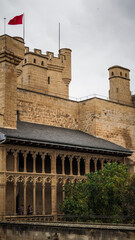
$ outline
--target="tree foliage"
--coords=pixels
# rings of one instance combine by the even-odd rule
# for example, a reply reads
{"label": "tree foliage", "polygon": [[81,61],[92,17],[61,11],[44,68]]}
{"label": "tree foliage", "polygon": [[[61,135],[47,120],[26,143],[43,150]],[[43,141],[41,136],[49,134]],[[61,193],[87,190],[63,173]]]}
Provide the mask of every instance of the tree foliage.
{"label": "tree foliage", "polygon": [[[132,211],[135,210],[135,176],[131,176],[128,171],[128,167],[125,164],[109,163],[104,165],[104,171],[98,171],[90,173],[86,175],[86,182],[81,182],[74,184],[70,184],[66,185],[65,189],[65,193],[66,197],[63,203],[63,212],[67,215],[77,215],[80,220],[84,218],[85,216],[88,217],[92,215],[109,216],[120,216],[124,214],[131,214]],[[134,201],[134,204],[131,202]]]}

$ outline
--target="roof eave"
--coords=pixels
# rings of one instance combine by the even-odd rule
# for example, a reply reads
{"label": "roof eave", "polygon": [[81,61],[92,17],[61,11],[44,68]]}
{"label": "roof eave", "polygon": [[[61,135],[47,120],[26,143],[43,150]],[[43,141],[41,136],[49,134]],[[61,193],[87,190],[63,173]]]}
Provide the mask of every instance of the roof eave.
{"label": "roof eave", "polygon": [[59,143],[48,141],[39,141],[31,139],[26,139],[20,138],[8,137],[7,135],[5,143],[18,142],[20,145],[22,142],[24,143],[23,146],[26,142],[26,144],[30,144],[31,146],[35,144],[41,145],[43,146],[47,146],[53,148],[53,147],[62,148],[69,149],[69,148],[73,150],[86,151],[95,153],[99,152],[105,154],[117,155],[124,156],[130,156],[132,155],[132,151],[123,151],[110,149],[106,149],[93,147],[83,146],[68,144],[63,143]]}

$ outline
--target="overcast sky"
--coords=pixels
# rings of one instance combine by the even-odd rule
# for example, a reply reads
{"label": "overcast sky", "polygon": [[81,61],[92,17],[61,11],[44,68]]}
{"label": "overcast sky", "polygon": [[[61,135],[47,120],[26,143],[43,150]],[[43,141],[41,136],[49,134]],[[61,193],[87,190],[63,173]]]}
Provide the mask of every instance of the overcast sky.
{"label": "overcast sky", "polygon": [[[32,49],[36,48],[40,49],[45,53],[48,51],[53,51],[56,57],[58,54],[58,33],[59,21],[61,25],[61,48],[70,48],[72,51],[72,81],[70,85],[70,96],[76,97],[78,98],[94,94],[105,96],[108,96],[109,87],[108,74],[108,67],[115,65],[119,65],[130,69],[131,87],[131,91],[135,91],[135,0],[0,0],[0,35],[4,34],[4,22],[3,18],[6,17],[7,22],[15,16],[25,13],[25,45]],[[22,25],[18,25],[14,26],[6,24],[6,34],[13,36],[23,36]]]}

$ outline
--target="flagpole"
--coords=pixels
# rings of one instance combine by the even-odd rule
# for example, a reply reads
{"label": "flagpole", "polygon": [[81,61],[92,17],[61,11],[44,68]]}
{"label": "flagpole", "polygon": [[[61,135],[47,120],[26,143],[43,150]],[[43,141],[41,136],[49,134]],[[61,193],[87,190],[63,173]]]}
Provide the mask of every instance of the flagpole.
{"label": "flagpole", "polygon": [[60,49],[60,21],[59,23],[59,51]]}
{"label": "flagpole", "polygon": [[23,12],[23,34],[24,44],[25,42],[25,17]]}
{"label": "flagpole", "polygon": [[4,18],[4,34],[6,34],[6,18]]}

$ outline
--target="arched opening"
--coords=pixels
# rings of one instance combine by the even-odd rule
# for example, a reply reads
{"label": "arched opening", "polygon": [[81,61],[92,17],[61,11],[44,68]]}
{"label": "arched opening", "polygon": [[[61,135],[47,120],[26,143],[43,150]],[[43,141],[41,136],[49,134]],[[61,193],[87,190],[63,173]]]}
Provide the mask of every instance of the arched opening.
{"label": "arched opening", "polygon": [[36,172],[38,173],[42,173],[42,159],[40,154],[38,153],[36,157]]}
{"label": "arched opening", "polygon": [[22,153],[20,152],[19,151],[18,158],[18,164],[19,172],[23,172],[24,170],[24,158]]}
{"label": "arched opening", "polygon": [[45,183],[45,214],[47,215],[51,214],[52,211],[51,208],[52,210],[51,205],[51,183]]}
{"label": "arched opening", "polygon": [[95,167],[94,160],[92,158],[90,161],[90,172],[95,172]]}
{"label": "arched opening", "polygon": [[49,155],[47,154],[45,157],[45,173],[51,173],[51,160]]}
{"label": "arched opening", "polygon": [[7,171],[14,171],[14,157],[12,152],[10,152],[12,151],[8,152],[8,154],[6,158],[6,167]]}
{"label": "arched opening", "polygon": [[36,214],[38,215],[42,215],[42,184],[41,183],[37,183],[36,186]]}
{"label": "arched opening", "polygon": [[33,183],[32,182],[28,182],[27,184],[26,193],[26,208],[28,209],[29,204],[31,207],[32,205],[32,210],[33,208]]}
{"label": "arched opening", "polygon": [[61,207],[63,202],[63,187],[62,183],[58,183],[57,186],[57,213],[60,214],[62,213]]}
{"label": "arched opening", "polygon": [[18,215],[23,215],[24,213],[24,186],[22,182],[18,182],[17,185],[17,194],[16,203],[16,207]]}
{"label": "arched opening", "polygon": [[64,163],[65,174],[68,175],[70,174],[70,161],[68,157],[66,156]]}
{"label": "arched opening", "polygon": [[97,171],[101,170],[101,162],[98,158],[97,163]]}
{"label": "arched opening", "polygon": [[9,216],[14,215],[14,183],[10,182],[7,182],[6,187],[6,215],[11,215]]}
{"label": "arched opening", "polygon": [[56,173],[58,174],[62,174],[62,160],[60,156],[57,156],[56,161]]}
{"label": "arched opening", "polygon": [[33,172],[33,159],[32,154],[28,153],[27,156],[26,160],[26,164],[27,172]]}
{"label": "arched opening", "polygon": [[77,175],[78,173],[78,169],[77,160],[74,156],[72,163],[72,165],[73,175]]}
{"label": "arched opening", "polygon": [[85,175],[85,162],[83,158],[81,158],[80,161],[80,175]]}

